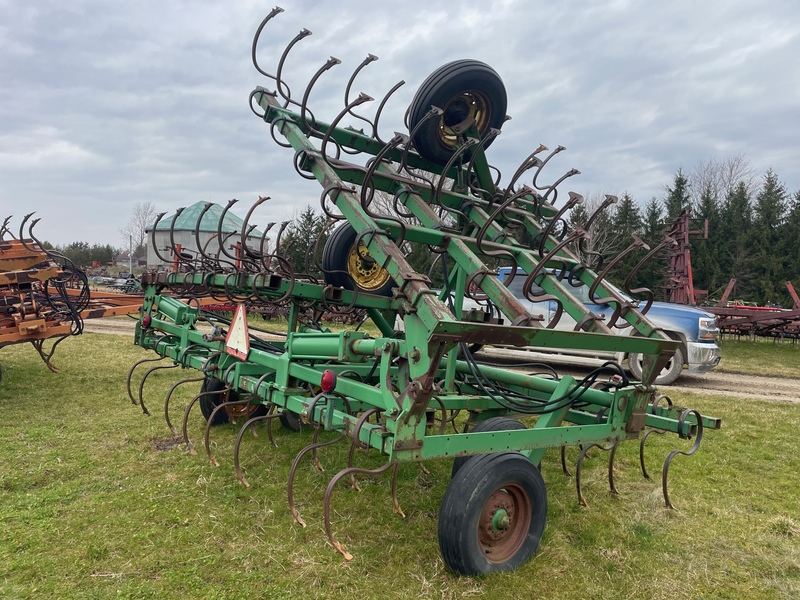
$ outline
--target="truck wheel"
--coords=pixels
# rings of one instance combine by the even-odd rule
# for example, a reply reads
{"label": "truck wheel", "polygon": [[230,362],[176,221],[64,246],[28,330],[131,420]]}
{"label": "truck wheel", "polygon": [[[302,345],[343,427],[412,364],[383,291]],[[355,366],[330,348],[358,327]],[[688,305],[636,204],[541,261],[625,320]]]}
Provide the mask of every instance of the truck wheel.
{"label": "truck wheel", "polygon": [[[661,372],[656,378],[654,382],[655,385],[670,385],[675,382],[682,372],[683,366],[685,359],[683,350],[679,347]],[[629,370],[635,378],[641,381],[643,372],[643,358],[641,354],[637,353],[633,353],[629,355]]]}
{"label": "truck wheel", "polygon": [[444,111],[439,117],[428,119],[416,133],[413,140],[415,148],[422,157],[438,165],[445,165],[458,145],[458,136],[452,128],[470,118],[474,119],[481,137],[491,128],[500,129],[506,117],[507,99],[504,85],[498,74],[486,64],[476,60],[458,60],[444,65],[432,73],[419,88],[409,108],[409,129],[413,130],[434,105]]}
{"label": "truck wheel", "polygon": [[505,452],[477,457],[465,464],[451,481],[443,499],[439,514],[438,537],[441,554],[448,568],[458,574],[473,576],[515,569],[531,558],[538,548],[545,527],[547,511],[547,494],[541,474],[525,456],[516,452]]}
{"label": "truck wheel", "polygon": [[357,234],[353,226],[348,223],[343,223],[329,237],[323,250],[322,265],[324,276],[324,281],[328,284],[354,291],[368,293],[383,296],[391,296],[393,287],[397,286],[387,271],[371,258],[364,244],[360,242],[356,248],[355,242]]}

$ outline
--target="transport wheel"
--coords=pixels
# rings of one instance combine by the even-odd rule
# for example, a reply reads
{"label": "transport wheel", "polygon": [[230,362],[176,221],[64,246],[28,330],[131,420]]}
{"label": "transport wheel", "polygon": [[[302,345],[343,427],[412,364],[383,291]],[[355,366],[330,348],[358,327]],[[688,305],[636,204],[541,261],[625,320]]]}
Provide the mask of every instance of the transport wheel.
{"label": "transport wheel", "polygon": [[447,567],[457,574],[473,576],[515,569],[531,558],[538,548],[545,526],[547,510],[547,497],[544,482],[537,468],[523,455],[515,451],[481,456],[469,461],[454,477],[445,494],[439,513],[438,536],[441,554]]}
{"label": "transport wheel", "polygon": [[282,411],[278,418],[282,426],[290,431],[299,432],[305,429],[306,425],[296,413],[289,411]]}
{"label": "transport wheel", "polygon": [[[199,402],[201,411],[207,422],[216,406],[224,402],[238,399],[238,392],[221,392],[227,387],[219,378],[206,378],[201,386],[201,392],[216,392],[216,393],[200,397]],[[263,404],[250,403],[245,405],[236,405],[227,407],[217,412],[213,419],[212,426],[222,425],[229,422],[231,418],[241,418],[246,419],[254,416],[266,414],[266,408]]]}
{"label": "transport wheel", "polygon": [[357,233],[350,223],[344,223],[333,232],[327,241],[323,250],[322,263],[325,283],[350,290],[384,296],[391,296],[393,287],[397,285],[387,271],[371,258],[367,249],[363,243],[355,244]]}
{"label": "transport wheel", "polygon": [[[682,349],[678,348],[667,364],[653,382],[656,385],[669,385],[675,382],[680,375],[682,371],[685,358]],[[641,354],[635,353],[629,354],[629,370],[636,379],[641,380],[643,372],[643,358]]]}
{"label": "transport wheel", "polygon": [[506,117],[507,99],[504,85],[498,74],[486,64],[476,60],[465,59],[447,63],[432,73],[419,88],[409,108],[409,127],[412,131],[434,105],[444,111],[441,116],[427,120],[413,137],[414,145],[421,156],[436,164],[445,165],[458,145],[458,136],[453,128],[471,117],[475,122],[481,137],[491,128],[500,129]]}
{"label": "transport wheel", "polygon": [[[526,426],[518,420],[506,417],[492,417],[478,423],[474,428],[469,431],[474,432],[483,432],[526,429]],[[469,459],[481,457],[479,456],[470,456],[458,457],[454,460],[451,473],[451,480]]]}

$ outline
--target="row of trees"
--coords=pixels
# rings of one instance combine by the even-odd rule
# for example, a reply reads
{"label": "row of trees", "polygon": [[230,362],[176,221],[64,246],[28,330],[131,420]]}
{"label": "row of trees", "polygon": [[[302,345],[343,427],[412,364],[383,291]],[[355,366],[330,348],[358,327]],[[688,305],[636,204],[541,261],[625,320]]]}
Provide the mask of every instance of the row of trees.
{"label": "row of trees", "polygon": [[[800,284],[800,192],[790,194],[772,169],[760,177],[741,155],[731,159],[701,163],[691,172],[677,171],[661,198],[653,198],[641,207],[629,193],[622,194],[616,203],[591,218],[600,204],[605,200],[604,195],[588,195],[584,202],[573,209],[568,217],[569,225],[584,227],[590,219],[590,238],[580,246],[585,262],[595,267],[600,254],[606,264],[631,244],[636,236],[652,248],[661,242],[673,221],[685,209],[689,209],[697,229],[702,229],[703,219],[708,221],[708,239],[695,235],[691,240],[691,256],[695,289],[708,290],[710,300],[719,298],[731,278],[737,279],[732,298],[754,302],[791,306],[791,300],[785,285],[786,280]],[[302,211],[287,228],[281,240],[281,249],[288,257],[296,272],[322,276],[317,268],[327,235],[324,217],[309,206]],[[649,287],[659,299],[666,299],[667,251],[663,250],[641,267],[631,283],[632,287]],[[640,249],[627,255],[618,262],[610,274],[611,280],[621,285],[647,251]],[[410,243],[408,260],[417,271],[427,273],[436,255]],[[306,249],[318,240],[316,261]],[[433,273],[434,284],[442,284],[437,273]]]}
{"label": "row of trees", "polygon": [[[611,259],[637,235],[651,247],[659,243],[674,220],[685,209],[689,209],[698,229],[702,229],[702,222],[707,219],[709,237],[693,236],[690,245],[695,289],[709,290],[709,300],[719,298],[730,280],[737,279],[732,298],[761,303],[771,303],[791,306],[791,300],[785,285],[786,281],[800,282],[800,192],[790,194],[772,169],[760,178],[754,176],[752,170],[740,156],[730,161],[702,164],[691,173],[678,170],[662,198],[653,198],[641,209],[629,194],[624,194],[614,208],[597,218],[591,227],[593,239],[589,245]],[[648,287],[664,298],[666,265],[666,251],[658,255],[638,273],[632,285]],[[620,284],[642,256],[641,251],[622,259],[611,275]],[[574,225],[585,224],[592,206],[598,204],[598,199],[590,199],[589,203],[572,212],[571,220]]]}

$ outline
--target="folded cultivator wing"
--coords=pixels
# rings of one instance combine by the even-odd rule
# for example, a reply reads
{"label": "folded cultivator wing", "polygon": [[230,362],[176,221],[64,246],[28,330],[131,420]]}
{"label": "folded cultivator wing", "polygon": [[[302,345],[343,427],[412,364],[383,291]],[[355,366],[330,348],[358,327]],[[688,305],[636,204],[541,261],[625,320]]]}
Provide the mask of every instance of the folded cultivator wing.
{"label": "folded cultivator wing", "polygon": [[[574,251],[588,235],[584,229],[570,229],[563,216],[583,199],[572,192],[558,209],[558,187],[574,170],[545,185],[545,167],[561,149],[536,148],[506,182],[487,161],[487,151],[506,119],[506,93],[495,70],[473,59],[450,62],[425,79],[406,114],[407,131],[384,141],[379,134],[379,118],[396,84],[369,119],[361,114],[371,97],[349,93],[359,72],[376,59],[370,54],[346,82],[343,108],[326,123],[307,104],[312,87],[340,61],[333,58],[321,66],[299,97],[292,94],[284,76],[287,54],[310,32],[303,30],[287,45],[272,75],[256,61],[258,36],[281,9],[276,9],[261,23],[253,43],[253,63],[270,83],[251,92],[251,109],[267,124],[274,142],[292,151],[298,175],[321,183],[320,204],[330,220],[327,241],[320,253],[311,239],[305,264],[319,264],[324,281],[295,272],[277,242],[272,253],[259,246],[248,242],[252,209],[238,235],[219,233],[221,252],[188,254],[173,246],[179,270],[144,275],[144,306],[135,341],[178,366],[199,370],[203,377],[188,379],[201,389],[184,413],[183,434],[192,450],[185,427],[193,404],[199,403],[209,427],[237,417],[246,417],[234,450],[237,475],[246,484],[238,462],[239,444],[246,429],[259,420],[278,418],[288,427],[314,426],[314,439],[294,460],[288,488],[290,508],[300,524],[293,498],[293,476],[301,457],[339,439],[385,454],[386,465],[372,472],[348,465],[331,479],[324,498],[325,525],[331,545],[347,557],[351,556],[333,535],[329,518],[331,494],[339,480],[361,473],[392,472],[393,500],[399,464],[434,459],[455,459],[452,480],[440,507],[439,542],[444,561],[455,573],[476,574],[515,569],[536,552],[545,524],[548,498],[538,466],[547,448],[583,447],[579,464],[591,444],[611,448],[610,475],[616,445],[651,430],[700,439],[704,427],[719,428],[719,420],[661,402],[651,382],[678,346],[649,323],[646,312],[653,295],[642,289],[643,308],[605,284],[604,275],[620,256],[609,260],[599,274],[580,262]],[[556,374],[530,375],[477,363],[469,347],[486,344],[616,351],[644,355],[644,382],[630,381],[618,363],[608,363],[581,379]],[[499,264],[521,268],[526,296],[553,301],[557,309],[545,328],[542,315],[530,314],[495,274]],[[281,341],[264,341],[247,330],[244,306],[249,311],[287,311],[288,330]],[[322,313],[346,314],[362,310],[381,332],[376,338],[356,329],[333,333],[315,323]],[[445,283],[442,290],[432,289],[429,275],[415,271],[405,254],[407,241],[426,247],[435,257]],[[163,289],[185,296],[208,296],[240,306],[231,322],[160,293]],[[592,297],[615,308],[606,320],[588,311],[581,300],[572,296],[566,278],[586,283]],[[575,331],[556,331],[552,327],[565,312],[576,322]],[[466,296],[484,303],[487,312],[461,310]],[[340,433],[328,441],[317,442],[319,429]],[[648,250],[636,239],[624,253]],[[213,324],[210,334],[196,329],[201,320]],[[629,328],[633,335],[614,335],[614,328]],[[512,325],[497,325],[497,311]],[[363,129],[343,124],[356,121]]]}
{"label": "folded cultivator wing", "polygon": [[[55,251],[46,249],[33,235],[33,228],[40,219],[31,220],[26,238],[24,231],[32,214],[28,214],[21,221],[18,239],[9,228],[11,217],[6,217],[0,228],[0,347],[30,341],[50,370],[59,372],[51,359],[59,343],[70,336],[80,334],[83,329],[83,318],[81,312],[89,305],[89,288],[86,275],[68,259]],[[47,339],[54,340],[48,350],[44,347]]]}

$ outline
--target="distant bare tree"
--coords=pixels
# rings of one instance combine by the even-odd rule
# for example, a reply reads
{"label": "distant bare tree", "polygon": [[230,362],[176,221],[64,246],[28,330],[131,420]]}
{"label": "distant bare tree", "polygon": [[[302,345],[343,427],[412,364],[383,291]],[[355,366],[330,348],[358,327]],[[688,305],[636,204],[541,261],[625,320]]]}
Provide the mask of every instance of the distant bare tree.
{"label": "distant bare tree", "polygon": [[144,250],[147,235],[146,228],[154,223],[157,212],[155,206],[150,202],[138,202],[134,207],[127,225],[119,230],[123,238],[123,248],[129,248],[135,255]]}
{"label": "distant bare tree", "polygon": [[[755,168],[751,166],[744,154],[740,153],[734,156],[722,160],[714,158],[699,163],[689,176],[690,188],[698,195],[710,190],[715,199],[721,202],[740,182],[744,183],[746,189],[749,194],[753,195],[758,186],[758,180]],[[695,198],[696,203],[699,198]]]}

